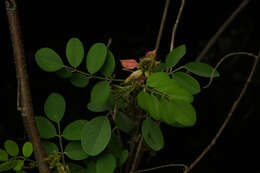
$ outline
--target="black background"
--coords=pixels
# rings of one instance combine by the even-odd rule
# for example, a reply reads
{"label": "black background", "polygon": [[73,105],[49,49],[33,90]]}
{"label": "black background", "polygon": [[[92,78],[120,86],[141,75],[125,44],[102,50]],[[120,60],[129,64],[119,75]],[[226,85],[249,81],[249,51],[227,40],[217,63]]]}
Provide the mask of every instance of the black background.
{"label": "black background", "polygon": [[[66,114],[64,118],[64,127],[69,121],[81,118],[89,119],[92,114],[85,109],[89,99],[88,93],[91,87],[80,89],[71,86],[69,82],[59,78],[54,74],[44,72],[38,68],[34,60],[34,54],[40,47],[50,47],[64,57],[66,42],[72,37],[77,37],[83,42],[86,51],[94,42],[107,42],[108,38],[112,38],[112,43],[110,48],[116,57],[118,70],[120,70],[119,59],[137,58],[143,56],[145,52],[154,48],[164,5],[164,1],[133,0],[119,1],[55,1],[47,0],[27,1],[17,0],[30,80],[35,115],[43,115],[43,102],[51,92],[59,92],[65,97],[67,105]],[[181,129],[162,125],[166,143],[165,148],[147,163],[145,157],[140,167],[147,168],[168,163],[191,163],[211,140],[219,128],[240,91],[253,63],[253,59],[242,56],[237,56],[227,61],[220,69],[221,77],[214,81],[213,85],[196,96],[194,104],[197,111],[197,123],[194,127]],[[259,97],[257,93],[260,85],[259,67],[246,94],[224,132],[207,156],[191,171],[195,173],[209,172],[213,173],[224,172],[260,172],[259,165],[260,144],[259,140],[260,122]],[[187,54],[181,63],[192,61],[196,58],[209,39],[238,5],[242,1],[236,0],[213,0],[209,1],[197,0],[191,1],[187,0],[177,32],[175,45],[186,44],[187,48]],[[24,141],[24,132],[20,115],[16,111],[16,78],[7,18],[4,6],[4,1],[0,1],[0,16],[1,68],[2,81],[1,88],[2,111],[0,125],[0,148],[6,139],[12,139],[20,141]],[[203,61],[213,66],[227,53],[239,51],[258,53],[260,40],[259,13],[259,0],[252,0],[248,6],[241,12],[222,35]],[[163,60],[169,49],[172,28],[176,18],[180,2],[171,0],[161,44],[157,56]],[[155,172],[182,172],[177,168],[166,168]],[[203,78],[196,78],[201,82],[201,87],[209,81]]]}

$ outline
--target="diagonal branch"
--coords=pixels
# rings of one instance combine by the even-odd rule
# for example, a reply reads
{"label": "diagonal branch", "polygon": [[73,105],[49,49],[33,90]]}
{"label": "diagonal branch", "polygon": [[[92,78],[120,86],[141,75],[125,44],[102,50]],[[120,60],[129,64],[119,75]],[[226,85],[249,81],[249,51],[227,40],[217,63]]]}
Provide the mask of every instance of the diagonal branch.
{"label": "diagonal branch", "polygon": [[18,110],[20,110],[23,118],[24,125],[30,140],[33,144],[34,152],[35,157],[38,163],[40,173],[50,173],[50,171],[47,164],[44,160],[45,156],[45,152],[42,147],[41,142],[38,131],[35,124],[33,108],[31,97],[29,82],[26,66],[24,54],[24,50],[21,35],[18,12],[17,11],[16,0],[6,0],[6,10],[8,18],[11,37],[15,62],[17,82],[18,84],[17,92],[18,94],[17,99],[18,97]]}
{"label": "diagonal branch", "polygon": [[256,66],[258,62],[258,60],[260,56],[260,52],[259,50],[258,56],[256,56],[252,54],[244,54],[255,58],[255,60],[250,72],[250,73],[246,82],[245,83],[243,88],[240,93],[238,97],[234,102],[225,120],[219,129],[217,133],[210,143],[202,152],[192,163],[188,168],[189,169],[186,169],[184,173],[186,173],[190,172],[190,171],[208,152],[213,146],[224,130],[233,114],[235,110],[238,106],[239,103],[241,99],[244,95],[255,71],[256,71]]}
{"label": "diagonal branch", "polygon": [[225,30],[230,24],[233,20],[239,13],[240,12],[244,9],[249,2],[251,0],[243,0],[239,6],[238,7],[228,18],[221,26],[218,31],[214,34],[205,47],[201,52],[197,58],[196,57],[196,61],[201,61],[205,56],[210,49],[216,42],[219,37]]}

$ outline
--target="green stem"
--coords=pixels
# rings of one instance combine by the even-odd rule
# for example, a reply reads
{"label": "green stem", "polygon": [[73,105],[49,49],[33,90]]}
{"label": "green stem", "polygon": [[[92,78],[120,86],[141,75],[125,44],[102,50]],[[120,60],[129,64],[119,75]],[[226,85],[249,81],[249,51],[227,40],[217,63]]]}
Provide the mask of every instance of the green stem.
{"label": "green stem", "polygon": [[65,162],[64,151],[62,143],[62,136],[61,132],[60,123],[59,122],[57,123],[58,127],[58,135],[60,148],[61,152],[62,163],[65,167]]}

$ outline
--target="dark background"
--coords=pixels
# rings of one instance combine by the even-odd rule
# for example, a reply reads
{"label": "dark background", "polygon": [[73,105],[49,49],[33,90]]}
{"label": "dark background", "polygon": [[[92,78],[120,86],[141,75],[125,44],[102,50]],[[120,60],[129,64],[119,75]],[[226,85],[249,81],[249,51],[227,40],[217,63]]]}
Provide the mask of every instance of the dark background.
{"label": "dark background", "polygon": [[[34,55],[38,48],[50,47],[64,57],[66,42],[72,37],[77,37],[83,42],[86,51],[94,42],[102,42],[107,43],[108,38],[112,37],[112,43],[110,48],[116,57],[118,70],[120,67],[119,60],[142,57],[145,52],[154,48],[164,5],[164,1],[133,0],[119,1],[64,1],[43,0],[31,1],[24,1],[18,0],[20,19],[30,80],[34,108],[36,115],[43,115],[43,102],[51,92],[59,92],[65,97],[67,105],[66,115],[64,119],[64,125],[73,120],[92,117],[86,108],[89,98],[88,93],[91,87],[80,89],[71,86],[69,82],[59,78],[54,74],[44,72],[38,68],[34,60]],[[250,70],[253,61],[251,57],[237,56],[232,59],[226,61],[220,68],[221,77],[214,81],[210,88],[204,90],[195,97],[194,105],[197,111],[197,123],[194,127],[181,129],[162,125],[166,143],[164,148],[148,164],[145,157],[140,167],[147,168],[168,163],[184,163],[189,165],[208,144],[215,134],[225,118],[234,101],[239,94]],[[226,172],[260,172],[259,165],[260,144],[259,139],[260,126],[259,95],[257,91],[260,85],[259,68],[252,81],[245,96],[240,103],[231,120],[224,132],[210,152],[206,156],[191,172],[196,173],[209,172],[213,173]],[[187,48],[187,54],[181,63],[192,61],[196,58],[207,42],[225,20],[239,4],[241,0],[215,0],[207,1],[201,0],[191,1],[187,0],[177,32],[175,45],[186,44]],[[0,16],[1,68],[2,81],[1,88],[2,111],[0,125],[0,148],[6,139],[11,139],[23,141],[25,136],[20,115],[16,110],[16,82],[15,71],[7,19],[4,7],[4,1],[0,1]],[[259,50],[260,37],[259,16],[259,0],[252,0],[248,6],[241,12],[222,35],[203,61],[214,66],[225,54],[236,51],[251,52],[257,54]],[[169,49],[172,28],[176,18],[180,2],[171,0],[169,11],[158,55],[163,60]],[[153,172],[181,172],[180,168],[167,168]],[[201,82],[201,87],[209,81],[203,78],[196,78]]]}

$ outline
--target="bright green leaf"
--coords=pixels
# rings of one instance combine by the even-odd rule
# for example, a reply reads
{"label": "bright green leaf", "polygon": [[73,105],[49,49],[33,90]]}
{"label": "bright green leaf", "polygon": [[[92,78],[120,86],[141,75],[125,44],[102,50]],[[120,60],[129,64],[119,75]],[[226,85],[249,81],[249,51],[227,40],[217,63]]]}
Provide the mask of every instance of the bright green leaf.
{"label": "bright green leaf", "polygon": [[57,153],[59,150],[56,144],[52,142],[48,141],[43,141],[42,144],[43,148],[45,149],[46,153],[48,156],[53,154],[55,150]]}
{"label": "bright green leaf", "polygon": [[4,144],[4,147],[8,154],[12,156],[18,156],[19,150],[18,144],[12,140],[6,140]]}
{"label": "bright green leaf", "polygon": [[196,94],[200,92],[200,85],[198,81],[188,74],[183,72],[177,72],[173,74],[173,79],[176,80],[179,85],[183,88],[188,91],[192,94]]}
{"label": "bright green leaf", "polygon": [[113,154],[115,157],[120,158],[121,152],[122,152],[122,148],[121,143],[119,139],[115,134],[114,132],[113,134],[112,132],[110,141],[107,147],[107,151]]}
{"label": "bright green leaf", "polygon": [[90,100],[93,104],[100,105],[104,104],[108,100],[110,93],[110,86],[108,81],[101,81],[97,83],[96,83],[93,87],[91,91]]}
{"label": "bright green leaf", "polygon": [[115,60],[114,56],[110,50],[107,51],[107,56],[105,62],[100,71],[100,73],[106,76],[111,76],[113,74],[115,67]]}
{"label": "bright green leaf", "polygon": [[17,160],[17,164],[16,165],[13,169],[15,171],[20,171],[24,165],[24,160]]}
{"label": "bright green leaf", "polygon": [[120,167],[126,162],[128,158],[128,153],[129,155],[128,150],[123,150],[120,156],[119,165]]}
{"label": "bright green leaf", "polygon": [[56,52],[49,48],[41,48],[36,52],[35,57],[36,62],[41,69],[48,72],[54,72],[59,70],[63,68],[64,66],[64,65],[60,57]]}
{"label": "bright green leaf", "polygon": [[80,142],[69,142],[65,148],[65,153],[70,159],[75,160],[82,160],[87,158],[88,156],[88,154],[83,151],[85,150],[83,150]]}
{"label": "bright green leaf", "polygon": [[186,53],[186,47],[185,45],[181,45],[177,47],[172,50],[166,57],[166,62],[165,60],[167,67],[171,68],[175,66]]}
{"label": "bright green leaf", "polygon": [[81,143],[84,151],[88,154],[92,156],[95,156],[102,152],[110,141],[111,134],[111,130],[110,123],[107,117],[103,116],[100,116],[93,119],[85,124],[82,130],[81,137]]}
{"label": "bright green leaf", "polygon": [[166,123],[170,125],[176,123],[176,120],[174,116],[174,110],[171,106],[168,100],[164,98],[161,98],[160,102],[159,100],[159,106],[160,116],[162,120]]}
{"label": "bright green leaf", "polygon": [[84,55],[84,47],[82,43],[79,39],[74,37],[75,38],[71,38],[68,42],[66,46],[66,56],[70,65],[74,67],[75,68],[79,66],[83,59]]}
{"label": "bright green leaf", "polygon": [[57,135],[55,126],[46,118],[41,116],[36,116],[35,119],[38,130],[41,138],[48,139],[55,137]]}
{"label": "bright green leaf", "polygon": [[48,118],[57,123],[61,120],[64,115],[65,111],[65,101],[62,95],[58,93],[51,93],[47,98],[44,105],[44,111]]}
{"label": "bright green leaf", "polygon": [[3,172],[8,171],[14,168],[17,164],[17,160],[9,160],[5,162],[0,164],[0,172]]}
{"label": "bright green leaf", "polygon": [[102,43],[96,43],[90,48],[87,54],[86,61],[86,66],[89,73],[93,74],[100,70],[103,65],[105,62],[107,54],[107,47]]}
{"label": "bright green leaf", "polygon": [[72,72],[70,70],[66,68],[63,68],[59,70],[55,73],[61,78],[66,79],[71,77],[72,76]]}
{"label": "bright green leaf", "polygon": [[22,152],[25,158],[26,157],[30,157],[32,154],[33,150],[33,146],[31,142],[25,142],[22,148]]}
{"label": "bright green leaf", "polygon": [[121,130],[126,133],[128,133],[133,129],[134,125],[133,121],[127,116],[122,112],[118,111],[116,114],[115,121],[116,126]]}
{"label": "bright green leaf", "polygon": [[154,150],[157,151],[162,149],[164,145],[164,138],[160,128],[157,125],[154,121],[148,118],[144,120],[142,124],[142,134],[146,143]]}
{"label": "bright green leaf", "polygon": [[89,78],[86,76],[82,74],[78,73],[73,73],[70,79],[70,81],[73,85],[77,87],[82,88],[87,86],[89,82]]}
{"label": "bright green leaf", "polygon": [[[211,73],[213,72],[213,67],[212,67],[209,65],[205,63],[197,62],[191,62],[186,64],[185,63],[184,68],[185,68],[189,71],[193,73],[202,77],[211,77]],[[213,77],[216,77],[220,76],[219,72],[215,71]]]}
{"label": "bright green leaf", "polygon": [[111,154],[109,153],[108,153],[101,155],[98,159],[96,165],[96,172],[99,173],[113,173],[116,168],[116,161],[115,157]]}
{"label": "bright green leaf", "polygon": [[87,122],[87,120],[77,120],[70,123],[70,124],[66,126],[63,132],[63,137],[68,140],[80,140],[81,138],[81,132],[83,127]]}
{"label": "bright green leaf", "polygon": [[150,87],[157,87],[162,83],[160,82],[166,80],[170,79],[169,75],[167,73],[163,72],[156,72],[158,73],[154,73],[147,78],[146,84]]}
{"label": "bright green leaf", "polygon": [[7,161],[8,159],[8,154],[5,150],[1,149],[0,150],[0,161]]}
{"label": "bright green leaf", "polygon": [[174,115],[173,115],[178,124],[188,127],[189,126],[193,126],[196,122],[196,112],[194,108],[191,104],[183,102],[170,101],[170,107],[172,108]]}
{"label": "bright green leaf", "polygon": [[159,101],[156,96],[152,95],[151,95],[149,100],[147,100],[149,113],[155,120],[160,120],[159,107]]}

